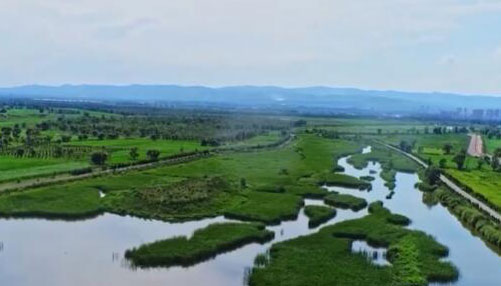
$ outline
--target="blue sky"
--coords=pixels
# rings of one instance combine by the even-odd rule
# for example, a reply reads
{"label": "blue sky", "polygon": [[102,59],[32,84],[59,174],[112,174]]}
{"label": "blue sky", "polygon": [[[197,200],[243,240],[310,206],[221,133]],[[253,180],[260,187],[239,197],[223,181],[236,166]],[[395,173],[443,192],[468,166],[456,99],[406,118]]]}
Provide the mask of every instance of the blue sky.
{"label": "blue sky", "polygon": [[94,0],[1,0],[0,5],[0,86],[8,86],[39,83],[55,85],[68,83],[121,84],[137,83],[150,84],[195,84],[215,86],[248,84],[257,85],[306,86],[318,85],[422,91],[447,91],[465,93],[501,94],[501,0],[377,0],[141,0],[102,1]]}

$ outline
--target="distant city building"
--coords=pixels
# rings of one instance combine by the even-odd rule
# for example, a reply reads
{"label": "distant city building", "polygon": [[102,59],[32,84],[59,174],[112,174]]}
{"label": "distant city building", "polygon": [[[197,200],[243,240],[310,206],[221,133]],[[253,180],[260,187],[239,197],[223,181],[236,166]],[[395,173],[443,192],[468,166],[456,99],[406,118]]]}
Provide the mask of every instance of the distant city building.
{"label": "distant city building", "polygon": [[483,119],[484,117],[485,110],[483,109],[476,109],[472,110],[472,118],[475,119]]}

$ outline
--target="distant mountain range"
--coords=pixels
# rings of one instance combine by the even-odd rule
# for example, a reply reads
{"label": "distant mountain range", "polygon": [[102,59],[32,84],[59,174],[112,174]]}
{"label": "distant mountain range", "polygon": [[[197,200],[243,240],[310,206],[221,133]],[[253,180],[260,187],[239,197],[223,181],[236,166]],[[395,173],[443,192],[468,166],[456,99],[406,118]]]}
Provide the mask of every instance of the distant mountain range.
{"label": "distant mountain range", "polygon": [[74,85],[52,86],[31,85],[9,88],[0,88],[0,97],[8,97],[67,100],[112,101],[132,101],[146,103],[164,103],[175,102],[221,104],[229,104],[237,106],[258,107],[271,107],[339,109],[352,109],[379,112],[426,112],[451,111],[457,108],[480,109],[501,109],[501,97],[474,95],[462,95],[447,93],[431,93],[409,92],[366,90],[351,88],[315,87],[293,88],[285,88],[273,86],[236,86],[216,88],[197,86],[158,85],[132,85],[122,86],[100,85]]}

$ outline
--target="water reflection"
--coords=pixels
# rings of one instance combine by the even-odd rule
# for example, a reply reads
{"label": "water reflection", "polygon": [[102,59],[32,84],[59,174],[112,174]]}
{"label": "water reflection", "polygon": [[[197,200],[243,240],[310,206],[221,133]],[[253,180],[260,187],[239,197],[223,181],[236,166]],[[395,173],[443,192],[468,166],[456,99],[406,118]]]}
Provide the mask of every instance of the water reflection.
{"label": "water reflection", "polygon": [[367,257],[367,259],[371,261],[374,264],[382,266],[387,266],[391,264],[386,258],[387,250],[386,248],[382,248],[374,247],[370,246],[366,241],[358,240],[352,241],[351,249],[353,253],[360,253]]}
{"label": "water reflection", "polygon": [[[10,246],[0,256],[0,279],[3,285],[15,286],[20,285],[83,285],[184,285],[241,285],[246,273],[252,266],[257,254],[264,253],[275,243],[315,232],[322,226],[310,230],[307,219],[302,208],[296,220],[283,222],[267,228],[275,232],[275,239],[263,245],[256,243],[250,244],[232,252],[225,253],[205,262],[189,267],[179,267],[144,269],[131,268],[130,263],[122,257],[125,250],[145,243],[177,236],[191,236],[194,231],[216,222],[231,221],[222,217],[182,223],[170,223],[106,214],[91,220],[69,222],[34,219],[0,219],[1,238]],[[332,224],[343,220],[359,218],[367,214],[366,209],[355,213],[349,210],[338,210],[336,217],[324,224]],[[304,205],[324,205],[322,200],[306,199]]]}

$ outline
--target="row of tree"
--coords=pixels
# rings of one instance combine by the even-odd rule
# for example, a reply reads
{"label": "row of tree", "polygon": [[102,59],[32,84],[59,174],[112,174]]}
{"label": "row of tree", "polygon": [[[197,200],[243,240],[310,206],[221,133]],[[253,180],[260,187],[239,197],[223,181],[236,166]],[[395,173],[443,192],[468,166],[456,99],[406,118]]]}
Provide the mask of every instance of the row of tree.
{"label": "row of tree", "polygon": [[[110,158],[110,154],[106,151],[96,151],[91,153],[90,159],[93,164],[101,166],[105,165],[106,163]],[[146,151],[146,155],[150,161],[157,161],[161,153],[159,150],[155,149],[151,149]],[[140,155],[137,147],[132,147],[129,152],[129,156],[131,160],[136,161]]]}

